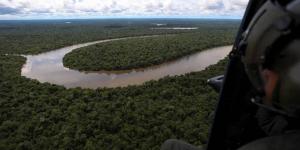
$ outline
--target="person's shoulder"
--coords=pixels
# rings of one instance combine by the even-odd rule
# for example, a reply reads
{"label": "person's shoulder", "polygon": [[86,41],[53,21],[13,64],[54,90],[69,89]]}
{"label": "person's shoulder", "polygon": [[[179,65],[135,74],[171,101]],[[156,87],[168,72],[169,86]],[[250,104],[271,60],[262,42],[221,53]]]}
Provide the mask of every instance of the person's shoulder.
{"label": "person's shoulder", "polygon": [[292,131],[285,134],[280,135],[276,136],[272,136],[264,138],[257,140],[245,145],[238,149],[239,150],[299,150],[300,148],[300,130],[296,130],[298,131]]}

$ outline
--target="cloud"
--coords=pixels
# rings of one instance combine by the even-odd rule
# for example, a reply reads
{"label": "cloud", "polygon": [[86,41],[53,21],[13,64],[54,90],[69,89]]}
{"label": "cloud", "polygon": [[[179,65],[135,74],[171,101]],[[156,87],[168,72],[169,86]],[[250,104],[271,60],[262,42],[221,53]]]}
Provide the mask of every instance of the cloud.
{"label": "cloud", "polygon": [[19,12],[19,10],[17,9],[4,6],[1,6],[0,4],[0,15],[9,14],[18,14]]}
{"label": "cloud", "polygon": [[242,16],[244,11],[245,10],[248,3],[248,0],[201,0],[199,1],[200,9],[203,10],[203,14],[209,15],[210,14],[215,14],[221,16]]}
{"label": "cloud", "polygon": [[34,17],[34,16],[57,17],[63,16],[64,17],[70,17],[75,16],[80,17],[95,16],[99,17],[106,16],[133,16],[137,17],[142,16],[190,16],[199,17],[222,16],[242,16],[245,8],[249,0],[142,0],[74,0],[0,0],[0,19],[8,15],[16,18],[20,16]]}
{"label": "cloud", "polygon": [[207,2],[203,5],[207,7],[205,8],[208,10],[220,10],[224,9],[224,3],[221,1],[212,1],[214,2],[210,1],[211,2]]}

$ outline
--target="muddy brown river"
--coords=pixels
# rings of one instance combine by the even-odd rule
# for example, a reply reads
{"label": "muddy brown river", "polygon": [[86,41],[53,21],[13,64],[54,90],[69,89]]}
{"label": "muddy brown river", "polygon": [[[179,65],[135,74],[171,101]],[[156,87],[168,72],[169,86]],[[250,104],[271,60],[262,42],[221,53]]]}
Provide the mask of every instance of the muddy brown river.
{"label": "muddy brown river", "polygon": [[[53,84],[62,85],[68,88],[80,87],[85,88],[91,88],[93,89],[101,87],[122,87],[130,85],[138,85],[151,80],[156,80],[168,76],[180,75],[188,73],[202,70],[211,65],[216,64],[220,60],[227,56],[233,46],[225,46],[208,49],[176,60],[159,65],[140,69],[136,69],[124,71],[109,71],[87,72],[82,72],[64,67],[62,62],[64,55],[75,49],[98,43],[120,40],[124,40],[129,38],[119,38],[117,39],[103,40],[70,46],[37,55],[26,55],[27,60],[22,69],[22,76],[24,76],[32,79],[36,79],[41,82],[48,82]],[[152,36],[144,36],[147,37],[154,37]],[[139,38],[138,36],[133,38]]]}

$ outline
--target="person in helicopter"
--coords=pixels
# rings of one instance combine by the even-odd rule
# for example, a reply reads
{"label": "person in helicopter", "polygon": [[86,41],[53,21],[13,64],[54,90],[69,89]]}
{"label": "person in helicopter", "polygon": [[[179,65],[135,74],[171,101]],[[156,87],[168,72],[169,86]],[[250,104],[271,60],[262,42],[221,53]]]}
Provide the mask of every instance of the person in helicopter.
{"label": "person in helicopter", "polygon": [[[239,50],[241,53],[246,73],[257,94],[250,100],[259,107],[256,116],[259,127],[264,131],[267,136],[263,138],[255,140],[246,144],[239,148],[239,150],[258,150],[281,149],[286,149],[293,150],[300,149],[300,87],[300,0],[286,1],[284,3],[273,0],[267,0],[256,13],[243,35],[239,45]],[[166,141],[161,148],[163,150],[198,150],[203,148],[194,146],[185,142],[171,139]]]}

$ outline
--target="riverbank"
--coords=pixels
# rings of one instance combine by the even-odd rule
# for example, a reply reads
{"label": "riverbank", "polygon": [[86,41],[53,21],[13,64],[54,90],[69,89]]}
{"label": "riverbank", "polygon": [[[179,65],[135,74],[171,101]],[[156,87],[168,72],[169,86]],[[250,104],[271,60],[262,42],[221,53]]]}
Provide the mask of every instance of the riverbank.
{"label": "riverbank", "polygon": [[63,48],[46,53],[43,53],[38,55],[26,56],[27,60],[25,65],[23,66],[21,74],[27,78],[36,79],[40,82],[48,82],[53,84],[62,85],[68,88],[80,87],[83,88],[90,88],[95,89],[101,87],[122,87],[130,85],[140,85],[148,81],[153,80],[157,80],[164,77],[169,76],[182,75],[188,73],[202,70],[211,65],[216,64],[220,60],[227,56],[233,46],[225,46],[208,49],[200,52],[177,59],[173,61],[149,67],[138,69],[119,71],[101,71],[83,72],[66,68],[62,65],[62,59],[64,55],[76,48],[88,45],[94,43],[84,43],[86,44],[81,44]]}
{"label": "riverbank", "polygon": [[213,47],[233,44],[232,43],[235,31],[231,30],[212,30],[208,31],[203,31],[194,33],[171,35],[165,35],[143,38],[132,38],[123,40],[111,41],[80,48],[72,51],[64,56],[63,63],[67,68],[83,71],[94,71],[127,70],[139,68],[143,68],[159,64],[180,58],[181,57]]}
{"label": "riverbank", "polygon": [[209,115],[214,108],[217,100],[217,94],[206,83],[207,79],[217,75],[223,74],[226,61],[222,61],[216,65],[211,66],[200,72],[196,72],[185,75],[172,77],[166,77],[157,81],[151,81],[139,86],[131,86],[124,88],[103,89],[91,90],[78,88],[66,89],[63,87],[47,83],[43,83],[20,76],[21,67],[25,63],[25,59],[21,57],[0,55],[0,71],[1,119],[0,132],[2,136],[0,140],[0,148],[9,149],[25,148],[30,149],[42,149],[46,147],[50,149],[70,149],[74,148],[79,149],[89,148],[118,149],[159,149],[162,142],[167,139],[174,138],[181,139],[196,145],[201,145],[207,142],[208,131],[210,124]]}

